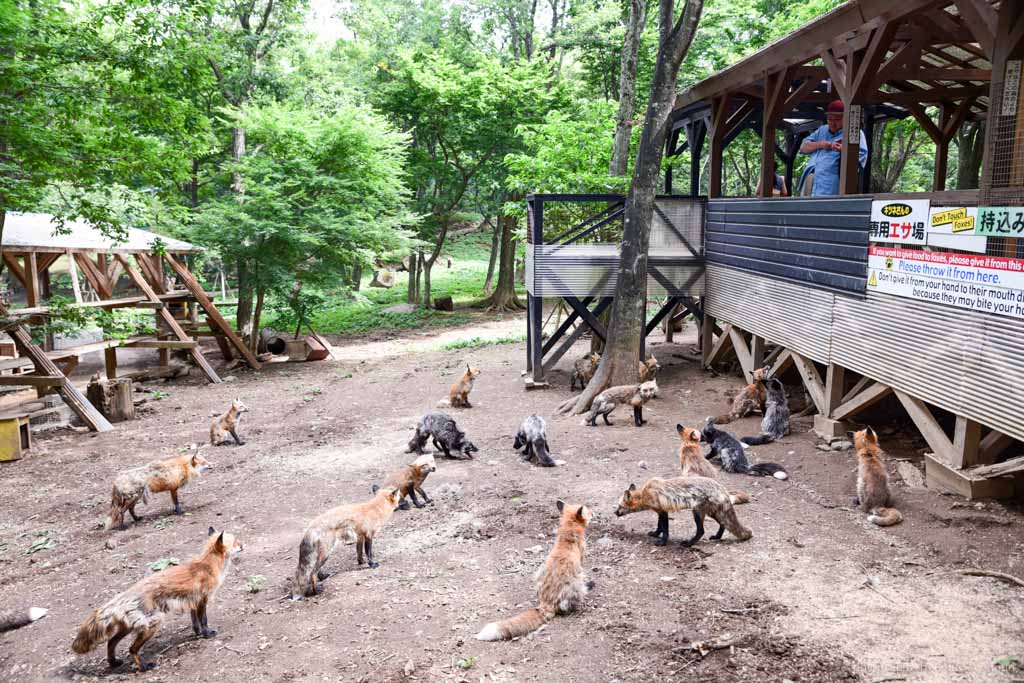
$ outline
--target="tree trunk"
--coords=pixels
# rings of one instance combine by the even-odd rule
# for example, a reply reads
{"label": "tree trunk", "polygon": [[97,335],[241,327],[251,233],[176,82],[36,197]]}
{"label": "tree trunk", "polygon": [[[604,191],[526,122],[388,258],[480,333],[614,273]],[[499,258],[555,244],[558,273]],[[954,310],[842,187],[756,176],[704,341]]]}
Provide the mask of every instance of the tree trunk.
{"label": "tree trunk", "polygon": [[198,159],[194,158],[192,161],[192,165],[190,189],[190,198],[191,208],[194,210],[198,208],[199,204],[199,199],[198,195],[199,187],[199,175],[200,163]]}
{"label": "tree trunk", "polygon": [[252,331],[249,337],[248,342],[249,348],[255,356],[258,352],[257,349],[258,345],[261,319],[265,296],[265,288],[261,285],[258,289],[254,313],[252,319]]}
{"label": "tree trunk", "polygon": [[424,294],[422,304],[425,308],[431,308],[431,288],[430,277],[432,268],[438,257],[443,247],[449,227],[449,218],[446,216],[439,221],[440,225],[440,229],[433,249],[429,258],[423,260],[421,257],[421,263],[424,281]]}
{"label": "tree trunk", "polygon": [[412,250],[409,257],[408,278],[407,303],[412,304],[419,304],[419,255],[416,250]]}
{"label": "tree trunk", "polygon": [[979,188],[980,172],[983,157],[985,134],[985,121],[972,121],[964,123],[957,133],[956,138],[958,150],[957,189],[959,190]]}
{"label": "tree trunk", "polygon": [[570,399],[558,407],[560,411],[581,413],[589,408],[595,396],[609,386],[635,383],[639,380],[638,369],[645,316],[648,248],[655,195],[660,182],[660,169],[667,131],[667,125],[675,100],[678,71],[696,32],[703,6],[703,0],[687,0],[680,17],[675,21],[675,0],[660,0],[659,25],[659,44],[648,108],[624,211],[623,232],[617,282],[605,352],[595,375],[578,398]]}
{"label": "tree trunk", "polygon": [[252,331],[253,294],[253,288],[247,266],[244,262],[240,262],[237,267],[238,283],[237,299],[238,301],[236,321],[236,327],[245,340]]}
{"label": "tree trunk", "polygon": [[360,291],[363,263],[356,263],[353,267],[351,282],[352,289],[357,292]]}
{"label": "tree trunk", "polygon": [[497,221],[501,231],[500,258],[498,268],[498,281],[493,293],[479,305],[487,307],[489,311],[515,311],[525,308],[524,304],[518,299],[515,287],[516,248],[514,238],[514,233],[517,221],[514,216],[499,215]]}
{"label": "tree trunk", "polygon": [[631,0],[621,58],[619,93],[619,105],[609,175],[614,176],[624,176],[628,171],[629,152],[635,109],[638,50],[646,18],[646,0]]}
{"label": "tree trunk", "polygon": [[491,251],[489,257],[488,269],[483,290],[485,294],[491,294],[493,285],[493,277],[501,243],[502,231],[502,225],[500,217],[495,223],[492,233]]}
{"label": "tree trunk", "polygon": [[422,306],[427,309],[432,308],[431,297],[431,272],[433,265],[433,258],[422,262],[423,270],[423,293]]}
{"label": "tree trunk", "polygon": [[[232,157],[235,163],[239,163],[245,154],[246,148],[246,134],[244,129],[236,127],[232,131]],[[233,183],[232,190],[240,195],[244,192],[244,187],[240,172],[236,169],[233,176]]]}

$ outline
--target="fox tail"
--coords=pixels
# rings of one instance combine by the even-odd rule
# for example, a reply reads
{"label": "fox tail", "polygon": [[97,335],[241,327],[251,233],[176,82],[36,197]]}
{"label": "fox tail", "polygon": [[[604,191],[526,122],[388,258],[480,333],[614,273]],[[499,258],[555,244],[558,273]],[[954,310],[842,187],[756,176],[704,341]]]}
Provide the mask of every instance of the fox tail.
{"label": "fox tail", "polygon": [[766,434],[762,434],[758,436],[741,437],[740,442],[746,446],[762,445],[772,443],[775,439],[770,435]]}
{"label": "fox tail", "polygon": [[554,612],[543,610],[539,608],[531,608],[515,616],[500,622],[493,622],[486,625],[476,636],[477,640],[490,641],[507,640],[526,635],[538,629],[549,621],[554,616]]}
{"label": "fox tail", "polygon": [[788,479],[788,473],[779,465],[774,463],[766,462],[756,464],[751,466],[748,473],[753,476],[772,476],[780,480],[784,480]]}
{"label": "fox tail", "polygon": [[45,616],[49,612],[45,608],[33,607],[26,610],[12,610],[4,612],[0,612],[0,633],[16,629],[38,620]]}
{"label": "fox tail", "polygon": [[730,502],[734,505],[749,503],[751,499],[749,493],[741,490],[729,491],[730,498]]}
{"label": "fox tail", "polygon": [[895,508],[881,507],[871,509],[868,519],[868,521],[879,526],[892,526],[898,524],[904,520],[901,512]]}

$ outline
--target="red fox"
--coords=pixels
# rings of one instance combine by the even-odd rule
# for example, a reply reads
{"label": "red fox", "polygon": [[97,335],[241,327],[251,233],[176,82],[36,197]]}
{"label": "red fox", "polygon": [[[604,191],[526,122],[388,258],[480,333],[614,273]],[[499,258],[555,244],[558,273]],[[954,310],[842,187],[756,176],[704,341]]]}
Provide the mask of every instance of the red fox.
{"label": "red fox", "polygon": [[48,612],[46,608],[32,607],[27,610],[23,609],[15,610],[0,611],[0,633],[20,628],[44,617]]}
{"label": "red fox", "polygon": [[754,369],[753,376],[753,382],[745,387],[734,399],[731,411],[727,414],[714,418],[714,424],[726,424],[757,412],[764,413],[767,397],[767,390],[765,383],[769,367]]}
{"label": "red fox", "polygon": [[449,392],[449,399],[446,404],[443,400],[438,407],[467,408],[472,408],[468,398],[476,379],[480,374],[481,370],[478,368],[474,368],[467,364],[467,368],[459,380],[452,385]]}
{"label": "red fox", "polygon": [[712,539],[720,541],[726,528],[741,541],[749,540],[753,534],[739,522],[732,505],[729,492],[720,482],[704,477],[693,476],[670,479],[651,478],[638,490],[634,483],[622,494],[615,512],[616,517],[645,510],[652,510],[658,512],[658,528],[647,535],[657,539],[654,544],[661,546],[667,545],[669,533],[669,513],[684,510],[692,510],[697,532],[691,539],[682,542],[686,547],[695,544],[704,534],[703,519],[709,515],[719,523],[719,529]]}
{"label": "red fox", "polygon": [[890,506],[892,497],[883,452],[878,443],[878,438],[873,429],[868,428],[852,434],[858,457],[857,497],[854,501],[854,505],[859,506],[861,510],[868,513],[868,521],[879,526],[893,526],[903,521],[902,512]]}
{"label": "red fox", "polygon": [[326,580],[328,574],[321,569],[329,558],[339,539],[343,537],[350,542],[355,539],[358,565],[364,564],[364,549],[369,568],[375,568],[380,565],[373,558],[372,542],[375,535],[391,518],[400,498],[400,492],[394,488],[373,486],[375,496],[369,502],[338,506],[322,514],[311,521],[304,531],[300,546],[292,599],[297,600],[315,595],[319,592],[319,582]]}
{"label": "red fox", "polygon": [[110,513],[105,522],[104,528],[108,530],[118,525],[122,529],[126,528],[124,514],[126,510],[137,523],[140,519],[134,509],[139,502],[148,503],[149,494],[168,491],[174,504],[174,511],[177,516],[182,514],[177,492],[192,479],[211,469],[212,465],[201,454],[195,453],[152,462],[144,466],[125,471],[118,476],[113,484]]}
{"label": "red fox", "polygon": [[144,578],[94,611],[81,626],[72,645],[73,652],[83,655],[107,640],[107,660],[112,669],[124,663],[115,657],[115,650],[120,641],[129,634],[136,634],[129,651],[139,672],[154,668],[154,663],[144,663],[140,654],[142,647],[158,632],[163,621],[168,613],[189,610],[194,634],[206,638],[216,635],[216,631],[208,627],[207,608],[225,577],[233,557],[244,548],[241,541],[225,531],[218,534],[210,526],[207,540],[201,553],[182,565],[170,567]]}
{"label": "red fox", "polygon": [[475,637],[479,640],[487,641],[506,640],[525,635],[536,630],[552,619],[557,614],[567,614],[579,608],[583,598],[594,586],[593,581],[588,581],[583,571],[583,563],[586,550],[586,529],[593,515],[585,505],[567,505],[561,501],[556,501],[560,516],[560,523],[555,544],[545,562],[538,570],[535,577],[538,595],[538,606],[506,620],[487,624]]}
{"label": "red fox", "polygon": [[409,510],[409,504],[405,497],[411,498],[414,505],[418,508],[425,507],[417,499],[417,492],[423,498],[424,504],[432,502],[421,487],[428,475],[436,470],[435,462],[433,454],[426,454],[420,456],[412,463],[391,474],[384,484],[385,488],[390,487],[396,489],[401,497],[397,507],[403,510]]}
{"label": "red fox", "polygon": [[582,424],[596,427],[596,420],[598,416],[602,417],[606,425],[611,425],[608,415],[620,404],[629,404],[633,409],[635,426],[639,427],[647,423],[643,418],[643,405],[649,400],[657,397],[659,390],[656,381],[653,380],[636,385],[623,385],[612,387],[603,391],[594,398],[590,410]]}
{"label": "red fox", "polygon": [[215,446],[222,445],[227,442],[227,438],[229,434],[234,440],[237,445],[241,446],[245,443],[238,436],[236,431],[241,419],[241,414],[249,410],[247,407],[240,399],[236,398],[232,403],[229,409],[226,413],[215,419],[210,428],[210,443]]}
{"label": "red fox", "polygon": [[[717,480],[717,470],[703,454],[700,445],[702,438],[700,430],[685,427],[678,423],[676,427],[681,439],[681,444],[679,454],[682,476],[699,476]],[[750,499],[749,493],[739,490],[729,492],[731,501],[733,505],[749,503]]]}
{"label": "red fox", "polygon": [[581,390],[585,388],[595,373],[600,363],[601,355],[594,352],[590,352],[575,361],[571,377],[570,391],[574,390],[577,383],[579,384]]}
{"label": "red fox", "polygon": [[639,377],[641,383],[649,381],[654,379],[660,367],[657,360],[653,355],[645,361],[639,361]]}

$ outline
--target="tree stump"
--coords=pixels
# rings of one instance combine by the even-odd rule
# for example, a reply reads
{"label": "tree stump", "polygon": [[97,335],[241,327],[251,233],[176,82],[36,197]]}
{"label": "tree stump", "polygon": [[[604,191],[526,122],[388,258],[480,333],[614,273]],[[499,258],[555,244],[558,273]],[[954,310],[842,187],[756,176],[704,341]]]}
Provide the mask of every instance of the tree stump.
{"label": "tree stump", "polygon": [[99,412],[111,422],[119,422],[135,419],[135,407],[133,399],[133,384],[130,378],[104,379],[94,377],[90,382],[87,388],[87,398]]}
{"label": "tree stump", "polygon": [[395,277],[393,273],[390,270],[382,269],[375,271],[373,278],[369,284],[368,287],[386,288],[390,288],[394,285]]}
{"label": "tree stump", "polygon": [[450,312],[454,311],[454,304],[451,297],[440,297],[434,299],[434,305],[435,309]]}

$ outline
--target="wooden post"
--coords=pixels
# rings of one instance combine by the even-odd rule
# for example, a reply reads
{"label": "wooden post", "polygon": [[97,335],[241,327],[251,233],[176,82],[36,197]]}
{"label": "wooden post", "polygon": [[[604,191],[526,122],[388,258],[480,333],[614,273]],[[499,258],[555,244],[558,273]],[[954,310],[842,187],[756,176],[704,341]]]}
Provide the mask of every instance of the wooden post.
{"label": "wooden post", "polygon": [[[946,178],[948,167],[948,159],[949,145],[951,138],[943,134],[936,143],[936,152],[933,181],[933,191],[937,192],[944,191],[946,187]],[[944,131],[948,125],[951,115],[950,107],[945,103],[941,103],[939,109],[939,126],[940,131]]]}
{"label": "wooden post", "polygon": [[765,85],[762,118],[762,129],[761,133],[762,143],[760,182],[761,188],[761,197],[772,197],[775,183],[776,127],[785,102],[788,91],[788,68],[775,74],[766,74],[764,79]]}
{"label": "wooden post", "polygon": [[690,195],[696,197],[700,195],[701,165],[701,158],[707,131],[703,122],[695,121],[685,126],[685,130],[690,156]]}
{"label": "wooden post", "polygon": [[117,360],[116,347],[104,349],[105,372],[107,379],[117,379]]}
{"label": "wooden post", "polygon": [[92,380],[87,387],[87,396],[90,402],[111,422],[120,422],[135,419],[135,411],[132,380],[127,378],[118,379]]}
{"label": "wooden post", "polygon": [[30,307],[35,307],[40,305],[39,299],[40,287],[38,272],[37,256],[35,252],[28,252],[24,257],[24,266],[27,306]]}
{"label": "wooden post", "polygon": [[752,335],[750,346],[750,350],[753,370],[764,367],[765,363],[765,352],[766,342],[764,338],[757,335]]}
{"label": "wooden post", "polygon": [[69,273],[71,280],[74,297],[76,303],[83,303],[81,288],[78,275],[78,270],[73,251],[69,248],[66,253],[68,264]]}
{"label": "wooden post", "polygon": [[722,197],[722,169],[724,142],[730,97],[726,95],[712,100],[712,125],[710,133],[709,190],[709,197],[713,198]]}
{"label": "wooden post", "polygon": [[832,416],[835,410],[841,405],[844,394],[845,370],[842,366],[837,365],[834,363],[829,363],[826,374],[825,391],[824,396],[827,410],[824,414],[828,416]]}
{"label": "wooden post", "polygon": [[950,464],[957,469],[961,469],[975,465],[979,463],[981,436],[981,424],[964,417],[957,416],[954,430],[953,451],[954,461]]}

